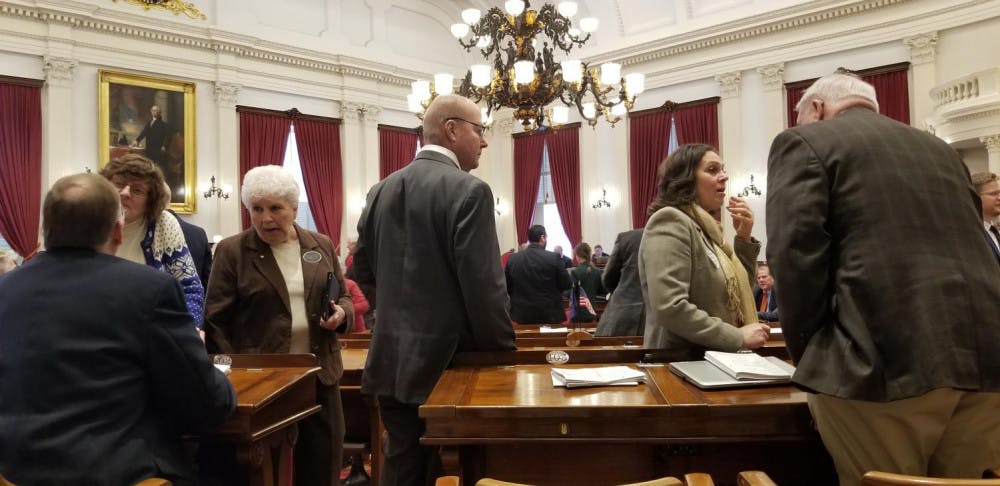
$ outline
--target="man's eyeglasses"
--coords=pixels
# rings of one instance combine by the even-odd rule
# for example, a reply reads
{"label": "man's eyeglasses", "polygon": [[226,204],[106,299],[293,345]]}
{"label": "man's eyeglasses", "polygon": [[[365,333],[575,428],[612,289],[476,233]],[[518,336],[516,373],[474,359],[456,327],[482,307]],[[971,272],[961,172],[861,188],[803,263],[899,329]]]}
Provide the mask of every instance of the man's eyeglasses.
{"label": "man's eyeglasses", "polygon": [[996,198],[996,197],[1000,197],[1000,190],[996,190],[992,191],[983,193],[980,193],[981,196],[986,196]]}
{"label": "man's eyeglasses", "polygon": [[460,117],[449,117],[444,121],[458,120],[466,123],[471,125],[476,128],[477,134],[482,137],[486,127],[483,124],[475,123]]}

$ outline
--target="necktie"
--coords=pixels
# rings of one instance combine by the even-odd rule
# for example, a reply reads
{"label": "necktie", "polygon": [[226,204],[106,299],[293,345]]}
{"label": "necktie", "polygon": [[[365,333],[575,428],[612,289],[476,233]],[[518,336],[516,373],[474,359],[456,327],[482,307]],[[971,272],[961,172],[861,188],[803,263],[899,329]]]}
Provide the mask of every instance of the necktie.
{"label": "necktie", "polygon": [[996,240],[996,242],[991,238],[987,238],[995,255],[1000,261],[1000,247],[998,247],[997,242],[1000,242],[1000,230],[998,230],[996,226],[989,226],[989,232],[993,235]]}
{"label": "necktie", "polygon": [[762,296],[760,305],[759,310],[759,312],[766,312],[768,307],[769,299],[769,291],[762,291]]}

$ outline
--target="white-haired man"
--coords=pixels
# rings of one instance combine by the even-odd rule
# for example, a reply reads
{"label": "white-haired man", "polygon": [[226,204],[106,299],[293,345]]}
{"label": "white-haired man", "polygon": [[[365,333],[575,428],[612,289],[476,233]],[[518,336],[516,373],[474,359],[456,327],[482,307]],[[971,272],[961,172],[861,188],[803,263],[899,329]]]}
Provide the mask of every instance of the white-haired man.
{"label": "white-haired man", "polygon": [[807,399],[821,436],[836,465],[841,485],[857,485],[865,471],[876,470],[925,476],[980,477],[984,470],[1000,466],[1000,320],[1000,270],[983,237],[978,196],[960,156],[942,140],[878,114],[874,87],[852,75],[836,74],[821,78],[806,91],[797,108],[799,126],[784,131],[773,141],[768,166],[768,256],[779,290],[777,294],[787,346],[797,368],[793,381],[811,392]]}

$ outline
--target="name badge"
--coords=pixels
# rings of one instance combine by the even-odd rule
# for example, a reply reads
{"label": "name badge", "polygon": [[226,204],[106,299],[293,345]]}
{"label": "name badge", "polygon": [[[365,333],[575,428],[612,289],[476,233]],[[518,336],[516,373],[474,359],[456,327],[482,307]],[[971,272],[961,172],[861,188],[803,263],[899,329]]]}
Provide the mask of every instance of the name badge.
{"label": "name badge", "polygon": [[306,252],[302,255],[302,259],[306,262],[312,264],[318,263],[322,260],[322,256],[319,252],[310,250]]}

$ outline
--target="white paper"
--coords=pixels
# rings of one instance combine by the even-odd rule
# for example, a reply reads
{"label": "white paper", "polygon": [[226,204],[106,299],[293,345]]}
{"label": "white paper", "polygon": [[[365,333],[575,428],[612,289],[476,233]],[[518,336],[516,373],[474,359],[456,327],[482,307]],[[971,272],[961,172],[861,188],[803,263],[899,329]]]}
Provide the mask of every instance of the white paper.
{"label": "white paper", "polygon": [[538,329],[542,333],[561,333],[568,332],[568,327],[555,327],[542,326]]}
{"label": "white paper", "polygon": [[790,377],[790,373],[764,358],[754,353],[730,353],[715,351],[706,351],[705,359],[736,379],[784,379]]}
{"label": "white paper", "polygon": [[551,373],[554,386],[565,386],[569,388],[588,386],[627,385],[636,385],[643,380],[645,376],[643,372],[627,366],[610,366],[595,368],[552,368]]}

